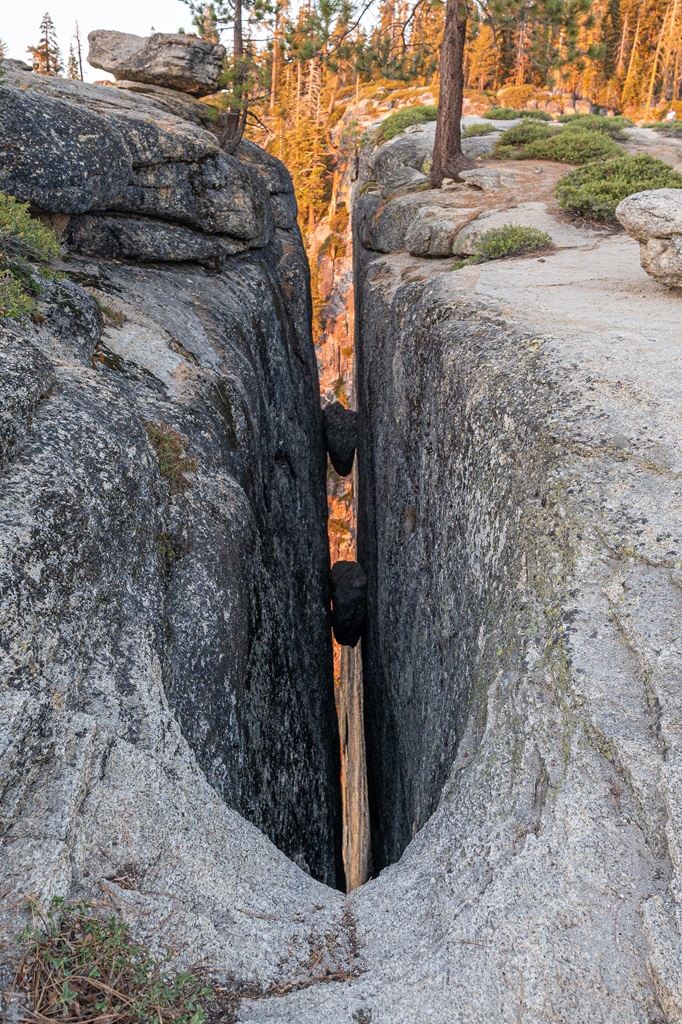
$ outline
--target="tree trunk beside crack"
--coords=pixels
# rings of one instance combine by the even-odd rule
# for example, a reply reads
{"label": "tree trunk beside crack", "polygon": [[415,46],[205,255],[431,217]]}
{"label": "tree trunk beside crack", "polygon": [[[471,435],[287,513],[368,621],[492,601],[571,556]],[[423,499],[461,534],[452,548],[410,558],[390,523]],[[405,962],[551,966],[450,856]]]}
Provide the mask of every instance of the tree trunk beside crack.
{"label": "tree trunk beside crack", "polygon": [[463,155],[461,140],[461,122],[464,82],[464,71],[463,67],[468,9],[466,0],[447,0],[446,19],[440,59],[440,79],[439,104],[431,173],[431,184],[436,188],[440,188],[445,177],[456,179],[461,171],[471,166],[471,162]]}

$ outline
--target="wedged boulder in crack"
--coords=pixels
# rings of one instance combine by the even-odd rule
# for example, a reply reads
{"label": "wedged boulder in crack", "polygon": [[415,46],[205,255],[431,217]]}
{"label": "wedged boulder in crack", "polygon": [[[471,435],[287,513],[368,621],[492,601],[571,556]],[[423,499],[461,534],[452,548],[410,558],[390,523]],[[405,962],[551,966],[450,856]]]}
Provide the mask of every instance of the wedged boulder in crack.
{"label": "wedged boulder in crack", "polygon": [[360,640],[367,615],[367,578],[365,572],[357,562],[348,560],[341,560],[334,563],[331,570],[332,622],[334,636],[338,643],[345,646],[355,647]]}
{"label": "wedged boulder in crack", "polygon": [[89,50],[87,61],[90,65],[113,74],[116,78],[164,87],[199,96],[207,95],[217,90],[225,56],[225,48],[219,44],[190,35],[165,33],[155,33],[147,37],[110,30],[95,30],[88,34]]}
{"label": "wedged boulder in crack", "polygon": [[347,408],[337,401],[333,401],[323,407],[322,412],[324,434],[328,454],[335,470],[341,476],[346,476],[351,473],[357,444],[358,431],[357,426],[357,413]]}

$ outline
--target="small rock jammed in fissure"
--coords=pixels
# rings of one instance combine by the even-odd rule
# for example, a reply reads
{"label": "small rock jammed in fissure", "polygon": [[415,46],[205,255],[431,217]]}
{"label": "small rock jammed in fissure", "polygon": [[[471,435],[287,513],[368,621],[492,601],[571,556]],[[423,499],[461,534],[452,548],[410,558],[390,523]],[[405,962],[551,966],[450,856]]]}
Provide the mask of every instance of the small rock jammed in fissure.
{"label": "small rock jammed in fissure", "polygon": [[335,470],[341,476],[347,476],[352,471],[357,442],[357,413],[345,407],[339,401],[334,401],[323,407],[322,413],[325,439],[330,459]]}
{"label": "small rock jammed in fissure", "polygon": [[362,568],[356,561],[338,561],[332,566],[331,575],[332,601],[332,620],[334,635],[338,643],[346,646],[355,647],[360,640],[367,613],[367,578]]}

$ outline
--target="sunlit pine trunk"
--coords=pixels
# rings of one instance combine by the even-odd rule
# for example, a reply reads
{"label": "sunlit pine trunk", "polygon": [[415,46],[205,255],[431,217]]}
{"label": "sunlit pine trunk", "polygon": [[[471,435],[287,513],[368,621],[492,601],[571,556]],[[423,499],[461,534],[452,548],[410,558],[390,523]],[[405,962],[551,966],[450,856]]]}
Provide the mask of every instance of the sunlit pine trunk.
{"label": "sunlit pine trunk", "polygon": [[431,184],[436,188],[440,188],[445,177],[456,179],[461,171],[472,165],[462,153],[461,122],[464,82],[464,55],[468,9],[466,0],[448,0],[444,32],[439,65],[440,75],[439,103],[431,173]]}

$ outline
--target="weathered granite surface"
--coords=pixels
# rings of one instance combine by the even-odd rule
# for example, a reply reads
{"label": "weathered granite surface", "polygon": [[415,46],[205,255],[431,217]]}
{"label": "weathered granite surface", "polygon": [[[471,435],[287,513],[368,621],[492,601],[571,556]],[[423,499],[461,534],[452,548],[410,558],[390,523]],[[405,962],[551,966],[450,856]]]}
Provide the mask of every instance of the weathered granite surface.
{"label": "weathered granite surface", "polygon": [[374,873],[388,860],[401,859],[350,896],[363,973],[344,984],[328,984],[241,1007],[242,1024],[352,1024],[488,1024],[499,1021],[642,1024],[682,1021],[682,747],[682,654],[679,624],[682,619],[682,414],[679,298],[647,278],[636,264],[636,243],[624,236],[585,234],[584,247],[452,271],[452,260],[417,259],[407,254],[376,255],[356,246],[360,517],[360,557],[369,577],[369,618],[362,642]]}
{"label": "weathered granite surface", "polygon": [[[8,396],[1,419],[5,599],[0,621],[10,639],[18,683],[1,691],[3,809],[2,874],[13,885],[109,895],[141,933],[261,988],[239,1008],[240,1024],[548,1024],[678,1024],[682,1019],[682,649],[680,299],[640,271],[633,239],[585,232],[585,246],[452,272],[452,261],[364,251],[358,240],[367,194],[357,211],[360,558],[368,576],[370,613],[362,644],[375,875],[389,859],[401,859],[347,898],[309,879],[223,802],[205,779],[216,764],[209,719],[225,722],[215,688],[216,631],[231,639],[229,658],[242,659],[249,573],[261,578],[250,657],[299,658],[318,633],[312,604],[305,625],[290,618],[312,576],[299,570],[297,544],[261,554],[266,539],[257,527],[262,494],[270,529],[286,531],[286,511],[303,509],[290,439],[309,404],[288,402],[288,373],[312,380],[303,258],[295,233],[228,259],[219,276],[193,265],[146,267],[81,256],[68,262],[79,283],[97,291],[103,310],[82,295],[74,315],[6,339],[0,359]],[[172,418],[200,463],[188,491],[169,500],[139,418]],[[295,588],[272,592],[269,556],[287,560]],[[197,720],[183,700],[205,672],[207,717]],[[289,732],[301,725],[277,686],[269,708]],[[159,529],[178,541],[178,560],[165,565]],[[268,293],[282,302],[285,314],[273,336]],[[131,890],[118,884],[131,865],[143,881]],[[295,801],[309,822],[318,794]],[[226,380],[229,401],[218,400],[213,387]],[[258,677],[259,701],[270,680]]]}
{"label": "weathered granite surface", "polygon": [[[311,930],[292,919],[325,890],[291,863],[265,836],[308,872],[331,885],[341,882],[338,736],[333,699],[325,483],[326,459],[310,320],[308,269],[297,226],[277,228],[272,196],[295,203],[288,174],[279,162],[245,143],[244,158],[224,156],[210,132],[164,108],[163,97],[44,79],[11,67],[0,93],[0,187],[42,210],[67,243],[59,279],[41,299],[42,322],[1,327],[0,346],[0,903],[30,893],[102,896],[107,889],[135,915],[142,933],[162,932],[193,960],[204,955],[245,977],[274,978],[294,936]],[[173,425],[198,465],[185,492],[171,494],[144,426],[148,421]],[[133,895],[114,881],[131,863],[143,883]]]}

